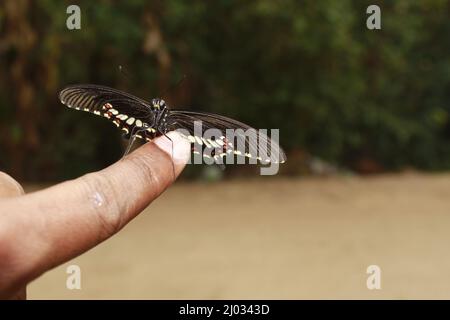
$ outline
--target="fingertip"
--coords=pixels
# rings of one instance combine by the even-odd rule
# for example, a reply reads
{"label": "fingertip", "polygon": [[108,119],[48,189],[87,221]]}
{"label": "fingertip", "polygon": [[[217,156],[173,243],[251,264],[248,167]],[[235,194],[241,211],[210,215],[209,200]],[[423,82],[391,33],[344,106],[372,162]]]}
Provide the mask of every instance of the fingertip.
{"label": "fingertip", "polygon": [[157,147],[163,151],[172,158],[174,164],[184,166],[189,159],[190,155],[190,143],[176,131],[171,131],[165,136],[161,136],[155,139],[154,142],[157,146]]}

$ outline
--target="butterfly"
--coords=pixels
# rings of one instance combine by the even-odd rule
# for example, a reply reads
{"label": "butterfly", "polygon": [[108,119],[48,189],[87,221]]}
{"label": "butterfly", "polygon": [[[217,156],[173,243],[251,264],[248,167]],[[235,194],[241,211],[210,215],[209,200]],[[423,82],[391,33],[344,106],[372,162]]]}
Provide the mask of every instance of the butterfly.
{"label": "butterfly", "polygon": [[[193,152],[216,161],[230,154],[248,158],[263,164],[276,163],[282,163],[286,161],[286,156],[281,147],[264,133],[253,128],[248,125],[227,117],[211,113],[172,109],[168,107],[163,99],[157,98],[147,101],[125,92],[104,86],[89,84],[79,84],[66,87],[60,91],[59,96],[61,103],[71,108],[88,112],[107,118],[124,132],[124,137],[131,140],[125,153],[127,155],[136,137],[150,141],[171,131],[178,130],[194,147]],[[214,138],[205,138],[204,135],[208,129],[215,129],[217,133]],[[230,139],[229,134],[230,130],[235,133]],[[200,130],[196,129],[197,124],[201,125]],[[208,148],[211,152],[204,152]],[[239,138],[241,142],[236,142]]]}

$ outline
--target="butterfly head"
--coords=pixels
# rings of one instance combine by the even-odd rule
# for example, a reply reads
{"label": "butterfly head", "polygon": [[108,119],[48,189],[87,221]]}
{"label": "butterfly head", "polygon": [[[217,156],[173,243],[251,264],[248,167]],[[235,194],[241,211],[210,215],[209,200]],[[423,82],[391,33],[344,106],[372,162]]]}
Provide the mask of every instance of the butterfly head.
{"label": "butterfly head", "polygon": [[165,101],[163,99],[155,98],[151,100],[151,107],[156,110],[161,110],[165,109],[166,105]]}

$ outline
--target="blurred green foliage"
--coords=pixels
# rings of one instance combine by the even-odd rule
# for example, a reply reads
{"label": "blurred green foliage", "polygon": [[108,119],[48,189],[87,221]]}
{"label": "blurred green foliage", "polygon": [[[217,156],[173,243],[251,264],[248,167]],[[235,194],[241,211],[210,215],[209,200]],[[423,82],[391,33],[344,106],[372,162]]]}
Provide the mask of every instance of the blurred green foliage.
{"label": "blurred green foliage", "polygon": [[[301,152],[311,154],[343,166],[358,169],[362,161],[369,160],[385,170],[394,170],[407,166],[434,170],[450,168],[450,103],[450,0],[422,0],[376,1],[382,12],[382,30],[368,30],[366,8],[375,1],[325,0],[320,1],[272,0],[238,1],[143,1],[75,1],[39,0],[16,6],[9,0],[0,6],[0,167],[31,180],[62,179],[100,168],[116,160],[121,155],[120,134],[108,122],[90,115],[65,109],[57,100],[57,92],[63,86],[74,83],[96,83],[123,89],[147,99],[161,94],[175,106],[216,112],[236,118],[260,128],[280,128],[281,143],[288,152],[288,165],[295,166],[295,160],[289,164],[289,153]],[[66,8],[71,3],[79,4],[82,12],[81,30],[68,30]],[[188,76],[182,85],[168,90],[184,73]],[[21,101],[28,89],[32,92],[30,101]],[[119,65],[123,65],[129,78],[119,72]]]}

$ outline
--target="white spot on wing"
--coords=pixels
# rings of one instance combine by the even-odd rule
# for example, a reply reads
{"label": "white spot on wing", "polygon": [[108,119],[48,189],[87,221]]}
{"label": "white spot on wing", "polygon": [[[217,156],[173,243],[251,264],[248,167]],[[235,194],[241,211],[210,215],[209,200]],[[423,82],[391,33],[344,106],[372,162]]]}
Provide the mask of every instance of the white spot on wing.
{"label": "white spot on wing", "polygon": [[195,139],[199,145],[202,145],[203,144],[201,139],[199,137],[195,136],[194,137]]}
{"label": "white spot on wing", "polygon": [[216,141],[210,139],[208,140],[211,145],[215,148],[218,148],[219,146],[216,142]]}

